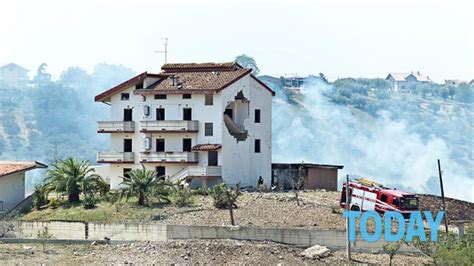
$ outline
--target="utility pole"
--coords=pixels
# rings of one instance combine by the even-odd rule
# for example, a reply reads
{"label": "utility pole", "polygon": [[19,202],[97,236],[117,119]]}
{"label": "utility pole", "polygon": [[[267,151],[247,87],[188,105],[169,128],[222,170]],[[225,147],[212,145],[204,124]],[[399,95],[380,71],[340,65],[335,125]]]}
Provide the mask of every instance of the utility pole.
{"label": "utility pole", "polygon": [[[351,251],[349,234],[350,230],[349,229],[349,217],[347,217],[346,221],[346,225],[347,243],[346,249],[348,261],[351,261]],[[350,206],[350,192],[349,179],[349,175],[346,175],[346,184],[345,188],[346,204],[345,203],[346,211],[349,211],[350,209],[349,204]]]}
{"label": "utility pole", "polygon": [[160,51],[155,51],[155,53],[164,53],[164,58],[165,58],[164,62],[166,65],[167,61],[167,57],[168,49],[167,51],[168,42],[168,38],[164,37],[166,38],[162,38],[160,39],[164,40],[163,46],[164,44],[164,50]]}
{"label": "utility pole", "polygon": [[448,226],[447,213],[445,201],[444,190],[443,184],[441,167],[440,163],[440,159],[438,159],[438,167],[440,182],[441,191],[442,201],[444,213],[444,218],[446,234],[446,237],[448,237]]}

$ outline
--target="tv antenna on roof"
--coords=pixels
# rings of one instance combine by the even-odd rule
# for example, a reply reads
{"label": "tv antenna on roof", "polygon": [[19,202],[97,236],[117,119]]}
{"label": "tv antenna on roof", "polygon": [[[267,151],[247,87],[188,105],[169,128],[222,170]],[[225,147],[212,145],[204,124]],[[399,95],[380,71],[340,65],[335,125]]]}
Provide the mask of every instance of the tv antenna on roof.
{"label": "tv antenna on roof", "polygon": [[165,60],[164,61],[165,65],[167,62],[167,50],[168,42],[168,38],[164,37],[166,38],[162,38],[160,39],[164,40],[163,46],[164,44],[164,50],[160,51],[155,51],[155,53],[164,53]]}

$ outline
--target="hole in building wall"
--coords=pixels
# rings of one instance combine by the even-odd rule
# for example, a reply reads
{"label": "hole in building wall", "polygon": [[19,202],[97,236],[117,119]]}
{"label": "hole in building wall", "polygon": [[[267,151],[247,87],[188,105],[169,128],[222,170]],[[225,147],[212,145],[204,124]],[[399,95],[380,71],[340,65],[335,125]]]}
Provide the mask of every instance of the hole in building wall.
{"label": "hole in building wall", "polygon": [[245,141],[248,136],[248,132],[246,129],[244,124],[245,120],[249,118],[249,101],[244,95],[242,91],[239,91],[235,97],[233,101],[229,102],[226,107],[224,113],[224,122],[227,129],[230,134],[238,141]]}

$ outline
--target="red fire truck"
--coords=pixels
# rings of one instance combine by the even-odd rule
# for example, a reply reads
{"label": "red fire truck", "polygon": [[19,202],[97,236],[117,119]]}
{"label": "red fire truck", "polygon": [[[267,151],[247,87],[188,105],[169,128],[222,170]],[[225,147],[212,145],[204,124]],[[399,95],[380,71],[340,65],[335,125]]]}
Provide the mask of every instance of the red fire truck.
{"label": "red fire truck", "polygon": [[[349,200],[350,208],[348,209],[355,211],[361,211],[374,210],[383,215],[385,211],[396,211],[402,213],[403,216],[407,218],[412,211],[418,210],[418,198],[415,194],[403,192],[398,190],[385,187],[381,184],[363,178],[359,178],[349,182],[350,191],[350,202]],[[346,208],[346,184],[344,181],[340,201],[341,208]]]}

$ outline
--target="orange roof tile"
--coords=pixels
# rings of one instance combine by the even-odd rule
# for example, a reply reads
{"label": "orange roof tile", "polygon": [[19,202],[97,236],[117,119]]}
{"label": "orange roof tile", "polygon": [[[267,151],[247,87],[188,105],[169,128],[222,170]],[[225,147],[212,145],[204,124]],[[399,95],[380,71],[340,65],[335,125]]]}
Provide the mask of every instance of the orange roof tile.
{"label": "orange roof tile", "polygon": [[30,170],[36,168],[46,168],[47,166],[41,163],[34,161],[0,161],[0,177],[4,176],[18,172]]}
{"label": "orange roof tile", "polygon": [[218,150],[222,147],[221,144],[199,144],[192,147],[193,152],[194,151],[214,151]]}

